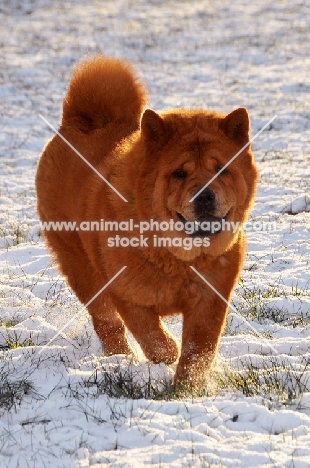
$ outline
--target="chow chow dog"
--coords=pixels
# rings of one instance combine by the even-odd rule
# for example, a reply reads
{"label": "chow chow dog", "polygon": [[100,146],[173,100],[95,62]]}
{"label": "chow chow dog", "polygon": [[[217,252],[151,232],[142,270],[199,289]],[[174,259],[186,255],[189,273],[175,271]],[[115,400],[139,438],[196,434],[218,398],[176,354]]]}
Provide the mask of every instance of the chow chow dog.
{"label": "chow chow dog", "polygon": [[[87,306],[105,354],[133,354],[126,337],[126,328],[131,332],[150,361],[170,364],[177,361],[175,384],[194,384],[210,370],[225,323],[230,298],[242,267],[245,247],[243,231],[240,227],[247,217],[254,198],[257,173],[249,143],[249,118],[245,108],[239,108],[226,115],[215,111],[172,109],[159,112],[146,108],[146,92],[130,65],[125,61],[99,55],[83,61],[75,68],[63,102],[63,112],[59,133],[78,151],[79,156],[57,133],[46,145],[39,160],[36,181],[40,222],[77,222],[74,230],[44,229],[43,235],[61,272],[81,302]],[[172,314],[183,314],[181,349],[160,318]],[[94,221],[123,227],[116,232],[106,229],[81,229]],[[123,268],[127,267],[93,300],[96,293]],[[141,223],[144,229],[152,221],[152,230],[141,233]],[[154,229],[163,225],[164,232]],[[229,162],[242,149],[238,157]]]}

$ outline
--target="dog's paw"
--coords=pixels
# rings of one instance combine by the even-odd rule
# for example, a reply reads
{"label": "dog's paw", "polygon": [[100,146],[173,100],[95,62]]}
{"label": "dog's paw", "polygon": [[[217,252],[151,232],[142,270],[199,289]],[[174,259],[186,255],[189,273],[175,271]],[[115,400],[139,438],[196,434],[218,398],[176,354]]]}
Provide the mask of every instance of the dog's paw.
{"label": "dog's paw", "polygon": [[179,354],[179,350],[178,346],[176,342],[170,335],[166,334],[163,336],[162,334],[158,335],[154,333],[149,341],[148,346],[143,349],[144,353],[149,360],[157,364],[162,362],[166,364],[171,364],[175,362],[178,358]]}
{"label": "dog's paw", "polygon": [[105,339],[105,341],[103,344],[104,355],[109,356],[119,354],[130,355],[134,356],[134,353],[128,342],[126,338],[122,336],[112,336],[114,337],[109,337],[109,339]]}

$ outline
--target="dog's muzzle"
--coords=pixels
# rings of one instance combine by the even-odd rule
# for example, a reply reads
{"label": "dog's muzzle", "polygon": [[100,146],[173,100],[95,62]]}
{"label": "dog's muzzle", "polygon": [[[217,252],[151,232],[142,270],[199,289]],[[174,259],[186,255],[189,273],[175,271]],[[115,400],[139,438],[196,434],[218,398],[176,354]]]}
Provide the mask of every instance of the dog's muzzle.
{"label": "dog's muzzle", "polygon": [[184,224],[185,231],[189,237],[208,237],[220,233],[222,230],[222,222],[224,218],[220,218],[213,215],[216,210],[216,195],[210,188],[205,188],[193,201],[194,205],[195,221],[188,222],[182,215],[178,213],[178,217]]}

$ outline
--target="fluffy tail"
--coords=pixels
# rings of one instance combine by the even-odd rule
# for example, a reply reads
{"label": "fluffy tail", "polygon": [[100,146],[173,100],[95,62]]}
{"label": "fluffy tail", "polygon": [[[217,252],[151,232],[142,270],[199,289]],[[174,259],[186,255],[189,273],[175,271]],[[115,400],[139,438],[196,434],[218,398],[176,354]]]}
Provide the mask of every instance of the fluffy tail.
{"label": "fluffy tail", "polygon": [[71,125],[75,128],[85,132],[104,127],[110,123],[131,123],[134,127],[138,128],[142,111],[146,103],[146,95],[144,87],[138,80],[129,64],[124,61],[99,55],[85,60],[76,66],[67,90],[63,105],[62,125]]}

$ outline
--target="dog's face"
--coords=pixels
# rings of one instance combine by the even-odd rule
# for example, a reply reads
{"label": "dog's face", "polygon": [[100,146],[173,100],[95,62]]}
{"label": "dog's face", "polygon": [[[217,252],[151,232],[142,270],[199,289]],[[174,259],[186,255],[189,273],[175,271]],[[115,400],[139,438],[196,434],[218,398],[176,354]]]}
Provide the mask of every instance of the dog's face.
{"label": "dog's face", "polygon": [[[234,157],[249,141],[249,121],[247,111],[241,107],[226,116],[210,112],[192,111],[172,111],[159,115],[150,110],[145,111],[141,124],[142,141],[145,149],[145,164],[141,169],[138,186],[143,187],[139,205],[143,207],[140,215],[160,221],[173,219],[184,224],[184,230],[176,232],[169,232],[169,236],[198,237],[210,237],[209,254],[219,255],[232,245],[238,235],[237,223],[242,223],[246,219],[254,196],[257,177],[257,171],[254,164],[252,153],[248,145],[239,155]],[[198,254],[197,248],[194,255]]]}

